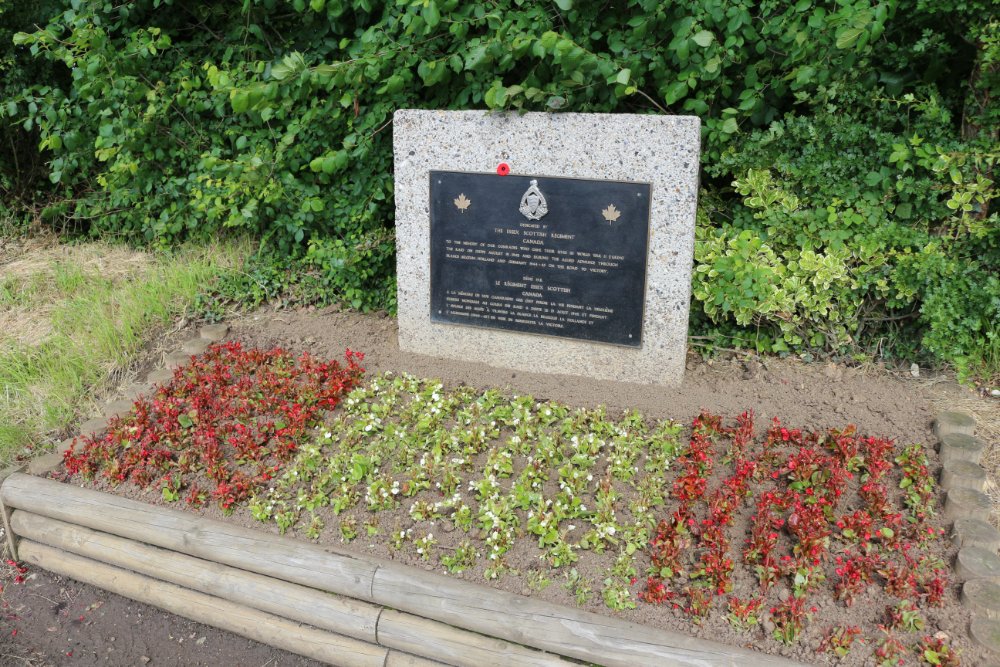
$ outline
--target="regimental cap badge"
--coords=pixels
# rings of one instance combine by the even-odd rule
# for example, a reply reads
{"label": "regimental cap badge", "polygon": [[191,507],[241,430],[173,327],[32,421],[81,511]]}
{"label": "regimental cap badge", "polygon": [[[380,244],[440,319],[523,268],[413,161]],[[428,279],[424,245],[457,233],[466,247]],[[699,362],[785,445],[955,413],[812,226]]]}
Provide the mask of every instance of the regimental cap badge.
{"label": "regimental cap badge", "polygon": [[532,179],[528,188],[521,198],[519,210],[524,216],[530,220],[538,220],[547,214],[548,210],[546,201],[538,186],[537,180]]}

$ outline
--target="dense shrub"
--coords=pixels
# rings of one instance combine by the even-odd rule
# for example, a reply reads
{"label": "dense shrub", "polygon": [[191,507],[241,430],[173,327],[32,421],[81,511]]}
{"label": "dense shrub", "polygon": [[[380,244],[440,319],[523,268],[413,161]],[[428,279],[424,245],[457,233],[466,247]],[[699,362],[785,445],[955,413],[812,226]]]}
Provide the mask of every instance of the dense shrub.
{"label": "dense shrub", "polygon": [[0,0],[0,232],[8,228],[4,223],[30,221],[30,210],[36,202],[45,202],[48,188],[46,155],[37,150],[39,134],[34,122],[17,114],[17,102],[25,88],[41,81],[69,81],[64,68],[39,58],[33,58],[27,49],[15,47],[14,40],[15,31],[37,24],[43,25],[59,10],[61,3],[57,0],[41,0],[30,2],[17,2],[13,0]]}
{"label": "dense shrub", "polygon": [[40,31],[23,24],[14,42],[69,74],[67,81],[43,80],[20,96],[8,93],[1,113],[34,132],[50,160],[48,177],[62,195],[46,215],[76,222],[93,233],[163,243],[235,230],[261,238],[261,265],[299,266],[319,293],[364,308],[394,306],[391,112],[404,107],[691,113],[702,117],[706,192],[699,223],[694,323],[707,331],[740,336],[761,350],[859,351],[859,341],[880,341],[911,355],[922,336],[926,355],[974,367],[996,343],[997,299],[982,291],[997,281],[998,241],[990,175],[996,158],[998,30],[987,1],[919,2],[902,10],[895,1],[785,2],[628,0],[617,6],[574,0],[470,2],[451,0],[245,1],[238,10],[227,2],[70,0]]}

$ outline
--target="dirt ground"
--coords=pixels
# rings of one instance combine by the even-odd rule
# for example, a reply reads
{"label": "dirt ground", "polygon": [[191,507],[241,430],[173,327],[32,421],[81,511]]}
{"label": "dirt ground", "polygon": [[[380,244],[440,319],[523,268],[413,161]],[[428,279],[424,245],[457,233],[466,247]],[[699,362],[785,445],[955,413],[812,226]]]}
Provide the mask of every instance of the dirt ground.
{"label": "dirt ground", "polygon": [[[745,410],[754,410],[759,426],[778,415],[789,426],[806,429],[824,429],[854,423],[864,432],[894,437],[903,444],[933,442],[931,425],[934,413],[944,406],[959,405],[973,411],[993,429],[998,422],[998,401],[979,398],[946,375],[922,374],[920,378],[874,366],[862,368],[738,356],[706,362],[691,354],[683,386],[672,389],[598,381],[570,376],[543,375],[402,353],[397,346],[396,320],[382,314],[364,315],[334,310],[265,310],[230,321],[232,338],[259,346],[277,345],[296,352],[307,350],[320,357],[340,358],[346,347],[364,352],[368,373],[393,371],[440,379],[448,385],[465,384],[478,388],[496,387],[579,406],[605,405],[611,410],[636,408],[647,416],[688,422],[703,409],[731,417]],[[24,585],[5,581],[3,619],[0,623],[0,664],[23,665],[310,665],[315,663],[44,572],[32,572]],[[161,350],[169,351],[194,332],[191,327],[178,327],[145,356],[135,373],[152,368]]]}
{"label": "dirt ground", "polygon": [[105,666],[198,667],[319,667],[320,663],[164,612],[106,591],[40,570],[28,572],[24,583],[4,582],[0,628],[0,665],[7,667]]}
{"label": "dirt ground", "polygon": [[364,352],[367,372],[395,371],[442,380],[446,385],[462,383],[478,388],[496,387],[576,406],[591,407],[603,404],[611,411],[634,407],[648,417],[689,421],[704,408],[718,414],[733,415],[752,409],[761,425],[776,416],[795,428],[822,429],[854,423],[860,431],[895,436],[901,443],[932,442],[933,403],[952,401],[982,401],[1000,411],[1000,402],[978,399],[948,376],[911,377],[908,371],[896,373],[879,367],[853,368],[838,365],[808,364],[792,359],[736,357],[706,362],[691,353],[683,385],[674,389],[596,380],[567,375],[548,375],[494,368],[480,363],[446,360],[401,352],[398,347],[396,321],[384,314],[364,315],[328,309],[321,311],[261,311],[230,322],[233,338],[253,340],[256,345],[277,345],[296,352],[307,350],[322,357],[341,358],[345,348]]}

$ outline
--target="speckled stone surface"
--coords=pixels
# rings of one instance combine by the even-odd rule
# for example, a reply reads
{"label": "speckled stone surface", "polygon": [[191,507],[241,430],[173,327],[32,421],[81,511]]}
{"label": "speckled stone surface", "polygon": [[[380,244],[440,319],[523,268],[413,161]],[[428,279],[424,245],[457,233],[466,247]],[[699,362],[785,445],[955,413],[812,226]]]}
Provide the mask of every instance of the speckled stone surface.
{"label": "speckled stone surface", "polygon": [[[698,117],[609,114],[495,114],[478,111],[429,111],[399,110],[394,117],[394,131],[399,346],[406,351],[440,357],[481,362],[500,367],[646,384],[679,385],[684,372],[698,186],[700,123]],[[652,183],[649,246],[641,348],[629,348],[577,340],[430,322],[430,232],[429,171],[442,170],[494,173],[500,162],[506,162],[514,174],[644,182]]]}

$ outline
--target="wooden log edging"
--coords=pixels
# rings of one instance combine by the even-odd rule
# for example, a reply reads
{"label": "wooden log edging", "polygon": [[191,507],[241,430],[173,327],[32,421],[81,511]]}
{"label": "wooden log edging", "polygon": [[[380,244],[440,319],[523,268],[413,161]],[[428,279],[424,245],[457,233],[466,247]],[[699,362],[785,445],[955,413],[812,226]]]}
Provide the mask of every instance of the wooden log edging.
{"label": "wooden log edging", "polygon": [[384,667],[389,649],[305,626],[274,615],[172,584],[163,582],[29,540],[23,539],[19,551],[24,561],[42,568],[157,607],[161,609],[308,657],[330,664],[352,667]]}
{"label": "wooden log edging", "polygon": [[[24,474],[12,474],[0,488],[0,496],[6,506],[283,581],[379,605],[422,618],[567,657],[608,666],[661,665],[754,667],[795,665],[799,663],[737,647],[654,628],[517,595],[388,562],[204,518],[183,511],[160,507]],[[418,627],[402,628],[395,613],[381,612],[389,622],[377,635],[377,639],[420,644],[420,631]]]}
{"label": "wooden log edging", "polygon": [[14,531],[21,538],[187,588],[371,644],[407,652],[459,667],[479,667],[492,664],[503,664],[512,667],[565,667],[570,664],[557,656],[455,628],[409,614],[386,610],[382,607],[256,574],[19,510],[14,511],[11,520]]}

